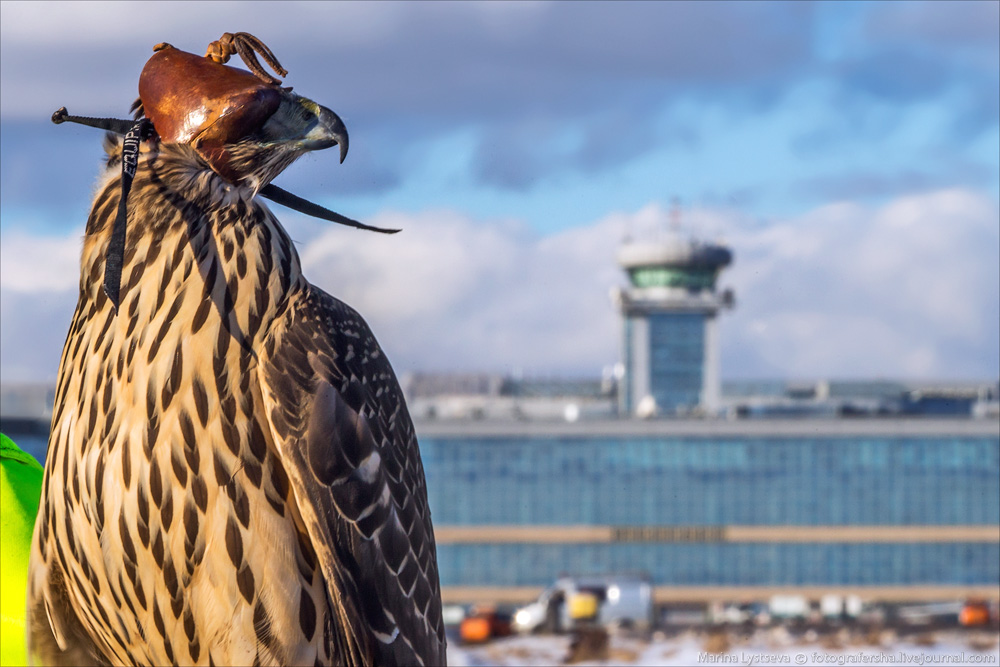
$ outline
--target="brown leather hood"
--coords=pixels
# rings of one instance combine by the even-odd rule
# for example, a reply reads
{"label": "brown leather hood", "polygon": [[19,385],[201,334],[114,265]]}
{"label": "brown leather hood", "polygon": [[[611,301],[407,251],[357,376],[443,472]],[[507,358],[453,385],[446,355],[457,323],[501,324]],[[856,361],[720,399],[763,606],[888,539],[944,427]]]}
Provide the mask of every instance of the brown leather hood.
{"label": "brown leather hood", "polygon": [[160,44],[145,66],[139,79],[139,94],[146,117],[151,120],[161,140],[165,142],[190,144],[201,153],[217,172],[232,181],[234,175],[229,172],[224,146],[242,139],[260,128],[277,109],[282,99],[282,89],[277,85],[264,82],[255,74],[216,62],[210,58],[182,51],[167,44]]}

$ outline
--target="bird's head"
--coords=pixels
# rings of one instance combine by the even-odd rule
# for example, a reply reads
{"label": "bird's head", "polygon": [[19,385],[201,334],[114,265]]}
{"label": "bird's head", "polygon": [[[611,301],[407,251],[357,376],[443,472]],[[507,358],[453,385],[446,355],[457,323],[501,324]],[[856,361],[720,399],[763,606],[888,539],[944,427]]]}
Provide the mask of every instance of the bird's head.
{"label": "bird's head", "polygon": [[[264,72],[251,52],[249,59],[245,49],[238,51],[255,73],[222,64],[229,54],[213,55],[213,46],[204,57],[179,50],[167,44],[159,44],[144,68],[139,81],[139,92],[143,113],[153,124],[161,142],[187,144],[194,148],[215,172],[230,182],[259,191],[303,153],[339,145],[341,163],[348,152],[348,134],[343,122],[334,112],[281,86],[276,78]],[[279,73],[286,73],[268,51],[264,56]]]}

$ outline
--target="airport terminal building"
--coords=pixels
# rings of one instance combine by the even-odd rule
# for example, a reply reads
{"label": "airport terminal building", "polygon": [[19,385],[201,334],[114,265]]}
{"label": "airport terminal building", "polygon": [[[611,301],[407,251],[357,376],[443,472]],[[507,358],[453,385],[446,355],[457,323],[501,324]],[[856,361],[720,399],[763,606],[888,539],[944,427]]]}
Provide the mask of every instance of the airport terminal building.
{"label": "airport terminal building", "polygon": [[442,583],[448,600],[528,599],[561,574],[638,571],[650,574],[659,601],[764,599],[776,593],[798,593],[817,598],[826,593],[848,591],[873,600],[950,599],[1000,596],[1000,431],[996,420],[863,419],[794,419],[774,420],[535,423],[421,423],[419,432],[438,544]]}

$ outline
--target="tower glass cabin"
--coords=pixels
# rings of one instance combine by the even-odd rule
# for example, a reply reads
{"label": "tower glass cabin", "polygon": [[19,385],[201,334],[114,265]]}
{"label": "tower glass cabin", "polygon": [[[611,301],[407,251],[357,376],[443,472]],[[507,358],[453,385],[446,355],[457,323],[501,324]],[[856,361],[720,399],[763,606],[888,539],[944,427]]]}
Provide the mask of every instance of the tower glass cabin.
{"label": "tower glass cabin", "polygon": [[624,372],[619,389],[619,409],[622,414],[644,416],[713,413],[718,409],[720,388],[716,317],[720,308],[732,306],[732,291],[716,292],[718,273],[732,261],[732,254],[726,246],[683,240],[674,236],[663,241],[626,243],[618,251],[618,261],[628,275],[630,286],[615,291],[615,301],[621,313],[623,330],[622,360]]}

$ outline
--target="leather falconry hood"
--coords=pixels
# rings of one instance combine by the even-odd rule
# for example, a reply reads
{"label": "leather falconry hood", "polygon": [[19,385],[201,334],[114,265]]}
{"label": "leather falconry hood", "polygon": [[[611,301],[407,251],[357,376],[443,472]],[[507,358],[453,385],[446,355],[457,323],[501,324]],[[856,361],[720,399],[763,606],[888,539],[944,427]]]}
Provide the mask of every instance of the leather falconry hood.
{"label": "leather falconry hood", "polygon": [[[261,126],[277,109],[281,100],[279,80],[266,73],[257,62],[253,52],[258,49],[275,71],[283,76],[288,74],[260,41],[246,33],[226,33],[221,40],[212,43],[204,57],[180,50],[167,43],[155,45],[154,54],[145,65],[139,79],[139,96],[145,116],[152,122],[161,142],[189,144],[222,176],[233,183],[239,178],[229,168],[229,159],[225,146],[246,136]],[[225,65],[233,51],[240,54],[255,73]]]}

